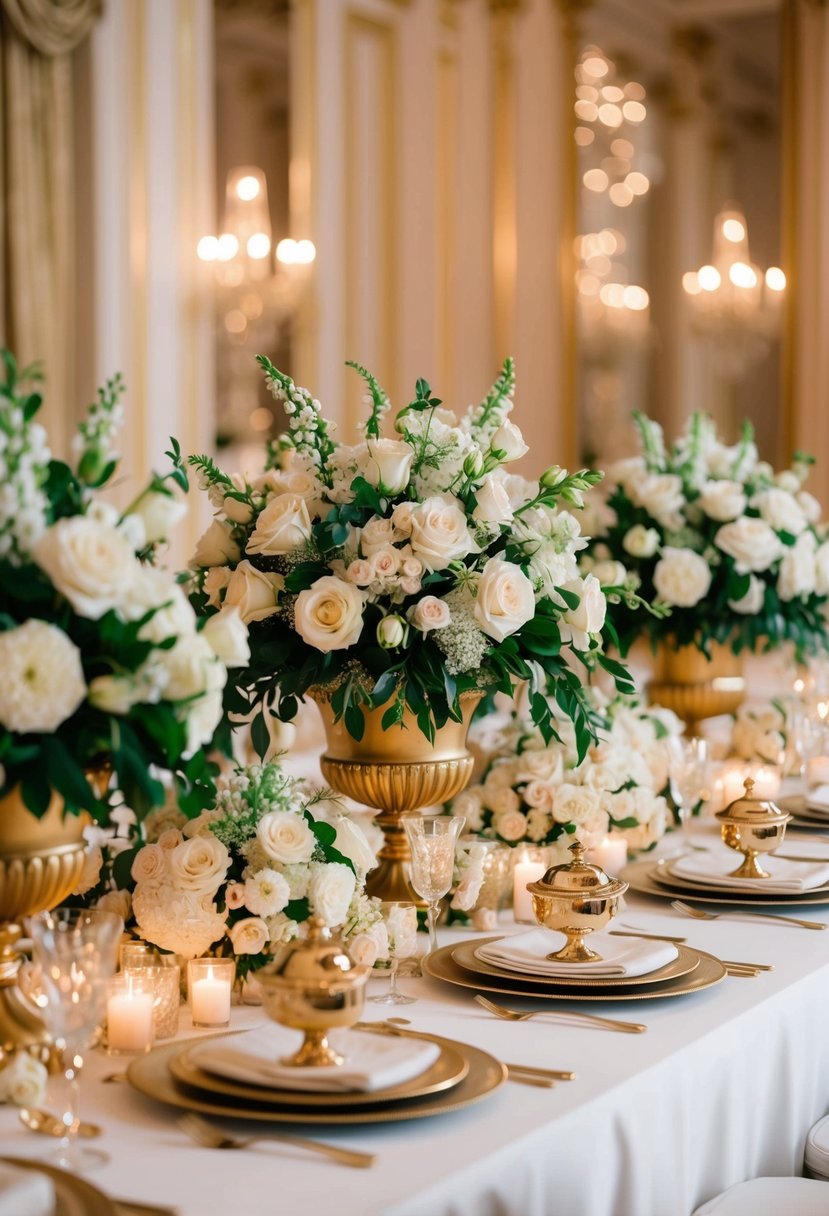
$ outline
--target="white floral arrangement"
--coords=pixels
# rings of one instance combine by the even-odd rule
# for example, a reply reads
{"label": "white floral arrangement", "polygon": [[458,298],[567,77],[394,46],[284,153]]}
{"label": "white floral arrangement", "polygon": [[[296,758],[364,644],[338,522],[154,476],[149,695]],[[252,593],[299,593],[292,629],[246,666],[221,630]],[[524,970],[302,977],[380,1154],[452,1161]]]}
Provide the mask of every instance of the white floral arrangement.
{"label": "white floral arrangement", "polygon": [[205,456],[191,456],[217,514],[193,555],[193,603],[212,621],[236,611],[251,628],[251,663],[237,678],[227,708],[242,715],[257,709],[251,734],[260,756],[267,746],[266,713],[290,721],[306,692],[323,692],[354,739],[363,737],[365,710],[384,707],[383,727],[400,722],[408,708],[428,739],[450,719],[461,720],[460,695],[489,687],[509,693],[523,680],[534,690],[529,709],[548,739],[555,725],[544,693],[553,693],[575,726],[578,747],[583,754],[593,735],[575,660],[588,670],[602,665],[622,689],[633,689],[626,669],[602,651],[607,601],[597,577],[579,574],[577,556],[587,543],[576,516],[563,506],[582,507],[584,492],[601,474],[549,468],[534,482],[508,470],[528,449],[512,419],[514,372],[511,359],[484,401],[458,418],[419,379],[414,400],[395,415],[394,438],[381,435],[390,400],[368,371],[357,368],[368,384],[370,411],[357,446],[336,443],[318,401],[260,356],[269,387],[287,414],[289,431],[269,447],[267,469],[261,476],[227,475]]}
{"label": "white floral arrangement", "polygon": [[450,803],[450,813],[465,816],[467,830],[514,845],[559,845],[563,861],[575,835],[588,849],[599,843],[611,828],[623,834],[632,850],[644,850],[657,843],[673,820],[668,794],[670,739],[682,733],[682,722],[670,711],[657,706],[646,706],[627,698],[616,698],[608,704],[597,690],[589,693],[595,709],[603,714],[606,724],[599,729],[599,739],[580,761],[568,722],[559,723],[560,741],[546,743],[532,722],[519,714],[491,740],[492,751],[482,782],[463,791]]}
{"label": "white floral arrangement", "polygon": [[697,412],[689,420],[685,433],[668,449],[659,425],[640,414],[635,415],[642,454],[618,462],[609,469],[594,513],[593,542],[582,566],[601,579],[634,587],[643,602],[671,610],[667,616],[643,612],[640,604],[622,603],[613,618],[625,652],[635,637],[645,634],[656,642],[670,635],[679,644],[694,644],[705,650],[711,641],[728,644],[735,650],[769,648],[790,640],[799,657],[826,651],[828,641],[826,612],[829,601],[829,547],[818,501],[804,487],[813,458],[797,452],[790,467],[779,472],[759,460],[751,426],[745,422],[740,442],[733,446],[724,445],[709,417]]}
{"label": "white floral arrangement", "polygon": [[731,754],[747,761],[759,761],[766,764],[779,765],[787,750],[787,711],[784,702],[775,700],[767,705],[757,707],[747,706],[740,707],[734,717],[731,736]]}
{"label": "white floral arrangement", "polygon": [[387,953],[386,933],[377,900],[364,895],[365,874],[376,864],[375,851],[362,829],[344,813],[328,790],[314,790],[284,772],[277,763],[242,768],[220,780],[215,805],[187,822],[168,811],[160,835],[131,853],[132,912],[138,936],[161,949],[190,958],[209,953],[236,957],[238,974],[244,976],[268,962],[278,946],[298,936],[310,915],[321,917],[327,927],[340,927],[356,959],[369,965]]}
{"label": "white floral arrangement", "polygon": [[4,1061],[0,1052],[0,1104],[7,1103],[23,1108],[36,1108],[41,1107],[45,1099],[48,1080],[48,1071],[44,1063],[28,1052],[20,1050]]}

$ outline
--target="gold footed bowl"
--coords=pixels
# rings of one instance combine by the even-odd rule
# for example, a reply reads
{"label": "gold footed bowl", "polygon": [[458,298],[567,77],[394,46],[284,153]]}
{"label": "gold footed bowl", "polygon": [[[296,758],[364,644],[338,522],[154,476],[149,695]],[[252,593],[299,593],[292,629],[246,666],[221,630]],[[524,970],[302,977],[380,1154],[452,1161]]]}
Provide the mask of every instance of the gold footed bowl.
{"label": "gold footed bowl", "polygon": [[694,645],[677,646],[668,641],[660,644],[655,657],[654,676],[646,690],[651,701],[675,712],[685,723],[688,735],[697,735],[699,722],[710,717],[732,713],[741,705],[745,697],[745,684],[742,655],[734,655],[728,646],[714,642],[710,643],[710,659]]}
{"label": "gold footed bowl", "polygon": [[385,833],[378,866],[367,875],[366,892],[387,901],[411,901],[426,906],[410,885],[408,870],[410,854],[402,822],[402,816],[452,799],[469,783],[475,761],[465,745],[472,715],[483,694],[477,691],[461,694],[462,722],[449,721],[436,732],[433,744],[420,731],[415,716],[406,708],[402,722],[384,730],[381,721],[390,704],[365,710],[365,732],[360,742],[348,735],[343,718],[336,722],[329,700],[319,693],[315,696],[326,732],[326,751],[321,760],[322,773],[333,790],[380,811],[376,821]]}

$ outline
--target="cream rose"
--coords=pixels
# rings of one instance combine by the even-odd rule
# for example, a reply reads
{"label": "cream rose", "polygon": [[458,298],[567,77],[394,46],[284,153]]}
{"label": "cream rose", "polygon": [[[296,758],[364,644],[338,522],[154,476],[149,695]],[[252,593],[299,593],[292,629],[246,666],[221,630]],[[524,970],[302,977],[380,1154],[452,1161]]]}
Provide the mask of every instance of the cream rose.
{"label": "cream rose", "polygon": [[237,608],[241,618],[246,625],[253,621],[262,621],[277,612],[279,596],[284,588],[284,577],[280,574],[260,571],[247,560],[239,562],[228,583],[223,609]]}
{"label": "cream rose", "polygon": [[371,562],[365,559],[356,559],[348,565],[345,571],[345,578],[347,582],[352,583],[357,586],[369,586],[374,580],[375,576],[375,572]]}
{"label": "cream rose", "polygon": [[340,925],[345,921],[356,886],[356,877],[350,867],[340,863],[329,863],[318,867],[309,884],[309,902],[313,914],[322,918],[328,928]]}
{"label": "cream rose", "polygon": [[763,608],[765,593],[765,583],[754,575],[750,575],[749,587],[745,594],[738,600],[729,600],[728,605],[733,611],[743,615],[755,615]]}
{"label": "cream rose", "polygon": [[18,1050],[0,1071],[0,1102],[8,1102],[21,1107],[40,1107],[45,1099],[48,1080],[48,1073],[45,1065],[24,1050]]}
{"label": "cream rose", "polygon": [[366,558],[371,558],[376,551],[391,545],[399,538],[397,530],[392,520],[375,515],[368,520],[360,532],[360,549]]}
{"label": "cream rose", "polygon": [[96,620],[112,609],[121,607],[140,568],[130,544],[123,535],[104,524],[81,515],[62,519],[45,531],[33,548],[32,555],[36,563],[49,577],[58,592],[65,597],[81,617]]}
{"label": "cream rose", "polygon": [[513,519],[514,513],[510,503],[510,498],[503,480],[491,473],[486,475],[475,493],[476,505],[472,515],[473,519],[482,523],[496,525],[509,522]]}
{"label": "cream rose", "polygon": [[782,556],[783,546],[773,529],[765,520],[743,516],[737,520],[720,528],[714,538],[715,545],[734,560],[737,573],[762,572],[768,569]]}
{"label": "cream rose", "polygon": [[651,474],[632,486],[631,490],[634,501],[664,526],[678,526],[685,501],[681,478],[674,474]]}
{"label": "cream rose", "polygon": [[218,660],[207,640],[201,634],[182,638],[172,649],[162,653],[161,661],[168,676],[164,694],[167,701],[188,701],[205,693],[220,690],[224,687],[227,677],[225,667]]}
{"label": "cream rose", "polygon": [[609,559],[596,562],[592,567],[591,572],[603,587],[623,586],[627,577],[627,570],[621,562]]}
{"label": "cream rose", "polygon": [[606,600],[598,579],[589,573],[583,580],[579,578],[572,579],[562,585],[563,589],[579,595],[580,601],[576,608],[565,608],[559,626],[562,640],[569,641],[575,649],[583,651],[589,650],[591,642],[591,635],[600,632],[605,622],[606,610]]}
{"label": "cream rose", "polygon": [[408,484],[414,451],[410,444],[402,440],[395,440],[380,438],[369,438],[366,442],[366,457],[362,469],[363,475],[370,484],[392,496],[401,493]]}
{"label": "cream rose", "polygon": [[507,418],[493,434],[490,444],[491,451],[499,450],[504,453],[502,460],[505,464],[518,459],[529,451],[528,445],[524,441],[521,430]]}
{"label": "cream rose", "polygon": [[663,549],[662,555],[655,568],[653,578],[656,591],[661,600],[670,605],[681,607],[693,607],[708,593],[712,579],[710,567],[702,556],[690,550],[668,546]]}
{"label": "cream rose", "polygon": [[400,566],[400,555],[398,550],[390,545],[385,545],[376,549],[373,553],[370,560],[375,576],[379,579],[388,579],[393,577],[397,572]]}
{"label": "cream rose", "polygon": [[763,520],[778,532],[782,531],[797,536],[807,527],[806,517],[801,507],[791,493],[784,489],[776,487],[764,491],[754,497],[752,504],[758,509]]}
{"label": "cream rose", "polygon": [[530,807],[548,809],[552,807],[555,787],[545,781],[538,779],[534,779],[527,782],[523,791],[524,802]]}
{"label": "cream rose", "polygon": [[816,583],[816,540],[809,531],[799,536],[795,544],[786,549],[779,570],[777,589],[781,600],[788,602],[796,598],[802,598],[814,592]]}
{"label": "cream rose", "polygon": [[362,631],[365,594],[353,585],[333,576],[323,576],[308,588],[299,593],[295,606],[295,628],[306,643],[323,652],[348,648],[357,642]]}
{"label": "cream rose", "polygon": [[520,810],[505,810],[493,814],[492,827],[496,834],[509,843],[513,843],[523,838],[526,831],[526,818]]}
{"label": "cream rose", "polygon": [[479,628],[488,636],[499,642],[517,631],[535,615],[535,597],[532,583],[518,566],[499,558],[490,558],[485,565],[478,584],[473,613]]}
{"label": "cream rose", "polygon": [[482,811],[482,800],[477,790],[469,789],[458,794],[452,802],[451,807],[452,814],[465,819],[466,829],[471,832],[476,832],[483,826]]}
{"label": "cream rose", "polygon": [[734,520],[743,514],[747,501],[742,484],[731,480],[724,479],[708,481],[702,486],[698,504],[709,518],[723,523]]}
{"label": "cream rose", "polygon": [[344,856],[352,861],[358,874],[363,876],[377,865],[376,854],[361,827],[345,815],[340,815],[332,822],[336,832],[334,847]]}
{"label": "cream rose", "polygon": [[217,609],[222,606],[222,593],[228,585],[232,576],[232,572],[227,566],[216,566],[207,570],[202,588],[207,596],[207,605]]}
{"label": "cream rose", "polygon": [[372,967],[379,958],[388,958],[388,937],[386,928],[383,922],[379,922],[368,930],[351,936],[348,940],[348,951],[354,962],[361,966]]}
{"label": "cream rose", "polygon": [[641,524],[637,524],[627,531],[622,541],[622,546],[631,556],[642,559],[648,558],[654,555],[657,551],[660,539],[658,531],[652,528],[647,528]]}
{"label": "cream rose", "polygon": [[284,864],[291,864],[309,861],[316,847],[316,837],[303,816],[289,811],[273,811],[265,814],[257,824],[256,833],[258,840],[268,857]]}
{"label": "cream rose", "polygon": [[170,874],[175,885],[179,890],[203,895],[214,894],[224,879],[230,864],[230,856],[226,847],[215,836],[207,835],[185,840],[167,855]]}
{"label": "cream rose", "polygon": [[246,553],[268,556],[286,555],[311,539],[311,522],[306,501],[297,494],[283,494],[272,499],[258,517],[254,530],[246,546]]}
{"label": "cream rose", "polygon": [[229,930],[229,935],[234,952],[238,955],[250,954],[258,954],[263,951],[269,939],[268,926],[261,917],[253,916],[236,922]]}
{"label": "cream rose", "polygon": [[79,649],[63,631],[56,626],[37,619],[31,619],[21,625],[0,633],[0,722],[7,730],[24,734],[32,732],[53,732],[78,709],[87,693]]}
{"label": "cream rose", "polygon": [[170,877],[167,860],[167,851],[158,843],[151,843],[142,847],[136,854],[133,860],[130,872],[131,876],[136,883],[158,886],[169,881]]}
{"label": "cream rose", "polygon": [[815,556],[816,578],[816,590],[817,594],[822,596],[829,595],[829,541],[826,541],[818,547]]}
{"label": "cream rose", "polygon": [[226,667],[244,667],[250,662],[250,651],[247,626],[242,620],[238,607],[230,606],[207,619],[201,634],[215,654]]}
{"label": "cream rose", "polygon": [[452,561],[461,559],[470,553],[478,552],[478,548],[468,528],[465,514],[457,499],[448,495],[440,496],[436,495],[426,499],[411,511],[411,534],[410,541],[413,552],[430,571],[446,569]]}
{"label": "cream rose", "polygon": [[446,602],[434,596],[425,596],[409,609],[407,615],[409,620],[413,627],[424,634],[430,631],[444,628],[450,624],[451,620],[450,610]]}
{"label": "cream rose", "polygon": [[600,810],[600,796],[599,792],[589,787],[579,786],[569,783],[562,783],[556,790],[553,806],[553,819],[558,823],[567,823],[580,824],[586,819]]}
{"label": "cream rose", "polygon": [[228,910],[237,910],[245,906],[245,897],[246,893],[245,884],[237,882],[228,884],[225,890],[225,903]]}
{"label": "cream rose", "polygon": [[232,564],[238,561],[241,556],[241,551],[233,536],[233,530],[229,524],[218,520],[214,520],[198,541],[191,562],[194,567],[212,567]]}

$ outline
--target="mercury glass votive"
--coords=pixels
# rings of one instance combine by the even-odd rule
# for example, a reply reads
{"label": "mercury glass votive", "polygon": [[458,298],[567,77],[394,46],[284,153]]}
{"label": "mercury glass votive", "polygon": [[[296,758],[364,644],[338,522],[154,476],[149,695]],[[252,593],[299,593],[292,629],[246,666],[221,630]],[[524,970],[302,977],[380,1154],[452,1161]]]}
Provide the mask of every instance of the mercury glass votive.
{"label": "mercury glass votive", "polygon": [[179,1025],[180,989],[180,969],[178,965],[161,965],[158,956],[148,955],[148,964],[127,968],[125,975],[143,978],[150,984],[154,999],[153,1015],[154,1033],[156,1039],[164,1039],[173,1037],[177,1034]]}

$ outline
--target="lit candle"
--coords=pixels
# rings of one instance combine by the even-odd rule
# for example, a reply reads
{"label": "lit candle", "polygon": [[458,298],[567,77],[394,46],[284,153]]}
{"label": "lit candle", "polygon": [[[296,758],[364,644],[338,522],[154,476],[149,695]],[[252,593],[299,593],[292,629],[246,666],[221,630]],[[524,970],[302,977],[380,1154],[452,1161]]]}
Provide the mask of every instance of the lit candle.
{"label": "lit candle", "polygon": [[764,800],[773,800],[779,795],[781,786],[781,774],[779,769],[773,766],[765,765],[751,765],[748,774],[754,782],[752,793],[753,797]]}
{"label": "lit candle", "polygon": [[147,1051],[153,1044],[154,994],[148,987],[130,977],[118,976],[110,984],[107,1006],[108,1051],[115,1053],[130,1053]]}
{"label": "lit candle", "polygon": [[233,960],[191,960],[188,966],[189,977],[188,982],[192,1018],[194,1026],[223,1026],[229,1024],[231,1000],[231,993],[235,968]]}
{"label": "lit candle", "polygon": [[738,799],[744,797],[745,793],[744,784],[746,778],[749,774],[748,766],[740,762],[726,765],[720,775],[722,794],[723,808]]}
{"label": "lit candle", "polygon": [[806,770],[806,776],[808,788],[813,788],[820,785],[829,783],[829,756],[819,756],[811,758],[807,761]]}
{"label": "lit candle", "polygon": [[539,861],[525,860],[516,862],[514,867],[513,888],[513,907],[515,921],[523,923],[535,923],[532,908],[532,897],[527,889],[527,885],[540,879],[545,874],[547,867],[545,863]]}
{"label": "lit candle", "polygon": [[605,836],[602,841],[587,852],[587,860],[599,866],[611,877],[617,877],[627,862],[627,841],[620,833],[613,833]]}

